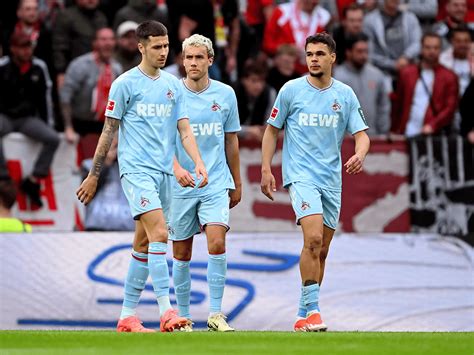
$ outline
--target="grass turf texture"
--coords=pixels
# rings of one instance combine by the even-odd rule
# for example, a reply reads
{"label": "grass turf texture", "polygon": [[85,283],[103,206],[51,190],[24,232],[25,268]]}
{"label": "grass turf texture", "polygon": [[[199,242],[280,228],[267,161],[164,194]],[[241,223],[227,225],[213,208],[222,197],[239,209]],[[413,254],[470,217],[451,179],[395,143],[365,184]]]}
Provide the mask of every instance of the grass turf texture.
{"label": "grass turf texture", "polygon": [[362,354],[366,355],[411,354],[437,354],[450,355],[474,353],[474,333],[376,333],[362,332],[293,333],[287,332],[254,332],[212,333],[208,332],[139,334],[121,333],[102,331],[0,331],[0,354],[131,354],[301,354]]}

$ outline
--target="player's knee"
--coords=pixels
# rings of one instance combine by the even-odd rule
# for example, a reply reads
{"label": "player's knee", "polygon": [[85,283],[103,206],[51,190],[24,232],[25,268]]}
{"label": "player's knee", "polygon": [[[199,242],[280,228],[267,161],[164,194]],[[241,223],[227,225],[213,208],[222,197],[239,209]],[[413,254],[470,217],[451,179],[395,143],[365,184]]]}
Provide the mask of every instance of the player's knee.
{"label": "player's knee", "polygon": [[322,239],[323,241],[322,235],[316,233],[307,237],[304,243],[304,248],[308,249],[313,255],[319,255],[321,251],[322,245]]}
{"label": "player's knee", "polygon": [[168,239],[168,230],[165,228],[158,228],[154,230],[149,237],[149,241],[152,242],[162,242],[166,243]]}
{"label": "player's knee", "polygon": [[191,260],[192,256],[192,250],[189,248],[184,248],[181,246],[177,245],[177,243],[173,243],[173,257],[178,260],[184,261],[188,261]]}
{"label": "player's knee", "polygon": [[225,253],[225,242],[222,240],[214,240],[208,243],[208,252],[211,254],[221,254]]}

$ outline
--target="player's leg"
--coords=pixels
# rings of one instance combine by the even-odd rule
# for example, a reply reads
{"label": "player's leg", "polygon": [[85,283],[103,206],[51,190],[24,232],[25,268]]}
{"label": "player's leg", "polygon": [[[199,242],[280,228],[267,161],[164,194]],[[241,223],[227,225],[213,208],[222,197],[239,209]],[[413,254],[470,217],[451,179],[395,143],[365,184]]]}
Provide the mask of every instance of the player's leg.
{"label": "player's leg", "polygon": [[202,199],[198,212],[199,219],[204,226],[207,238],[208,252],[208,259],[207,278],[209,290],[210,306],[209,304],[208,330],[213,331],[224,331],[222,332],[235,331],[227,324],[226,317],[222,312],[222,303],[226,279],[227,266],[226,247],[225,239],[229,221],[229,203],[228,190],[222,190],[206,197]]}
{"label": "player's leg", "polygon": [[[191,319],[190,308],[191,278],[190,273],[190,261],[192,256],[193,236],[201,231],[197,215],[197,206],[200,200],[196,198],[173,198],[171,208],[169,227],[169,237],[173,242],[173,268],[172,273],[175,292],[179,312],[180,316]],[[189,331],[193,329],[190,325],[186,330]]]}
{"label": "player's leg", "polygon": [[149,274],[148,267],[148,239],[144,229],[140,222],[136,220],[136,227],[131,258],[127,275],[124,285],[124,299],[121,313],[117,328],[117,332],[154,332],[154,330],[143,327],[136,313],[136,309],[138,305],[140,296],[145,286]]}
{"label": "player's leg", "polygon": [[323,242],[320,254],[320,268],[319,285],[321,286],[323,280],[325,268],[325,262],[328,255],[329,249],[329,247],[335,232],[335,229],[329,228],[328,226],[324,225],[323,236]]}

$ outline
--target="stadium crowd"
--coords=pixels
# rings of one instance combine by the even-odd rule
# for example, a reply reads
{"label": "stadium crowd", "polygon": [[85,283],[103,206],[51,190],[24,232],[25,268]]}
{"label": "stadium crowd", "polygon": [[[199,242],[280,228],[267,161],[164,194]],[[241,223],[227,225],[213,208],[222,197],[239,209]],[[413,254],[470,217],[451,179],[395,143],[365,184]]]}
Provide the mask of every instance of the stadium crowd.
{"label": "stadium crowd", "polygon": [[[39,180],[47,174],[59,142],[59,132],[63,131],[67,143],[80,142],[79,147],[92,152],[98,136],[102,129],[109,90],[114,79],[140,62],[135,30],[140,22],[150,19],[162,22],[168,28],[171,47],[166,70],[178,77],[184,76],[181,53],[181,42],[192,34],[199,33],[211,39],[216,53],[215,64],[210,67],[210,77],[232,85],[235,89],[242,128],[241,139],[262,140],[264,122],[269,115],[276,95],[284,83],[304,75],[306,71],[304,44],[308,35],[323,31],[331,32],[337,44],[337,60],[334,71],[335,78],[351,86],[360,100],[369,126],[368,134],[389,137],[395,134],[410,137],[443,133],[462,134],[474,145],[473,89],[474,61],[474,0],[160,0],[16,0],[1,3],[0,26],[2,35],[0,53],[0,138],[14,130],[44,144],[31,175],[24,177],[20,187],[36,205],[41,205]],[[0,150],[0,179],[12,184],[7,169],[2,146]]]}

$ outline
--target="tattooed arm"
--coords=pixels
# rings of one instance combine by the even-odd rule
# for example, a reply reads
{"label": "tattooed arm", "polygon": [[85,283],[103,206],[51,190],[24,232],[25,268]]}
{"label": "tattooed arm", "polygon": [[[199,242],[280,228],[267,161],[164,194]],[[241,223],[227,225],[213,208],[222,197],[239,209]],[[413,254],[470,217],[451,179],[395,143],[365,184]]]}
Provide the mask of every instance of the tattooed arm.
{"label": "tattooed arm", "polygon": [[92,200],[95,194],[100,173],[117,130],[120,122],[119,120],[107,117],[95,152],[91,169],[87,177],[76,192],[76,194],[79,200],[86,205]]}

